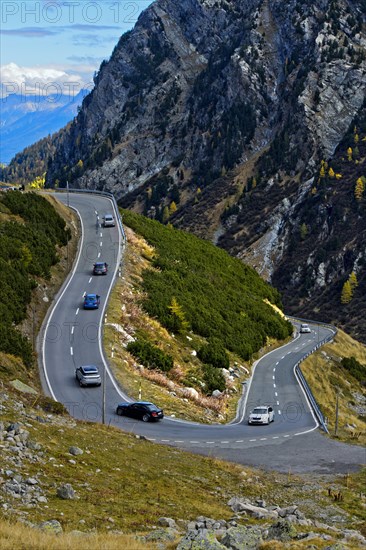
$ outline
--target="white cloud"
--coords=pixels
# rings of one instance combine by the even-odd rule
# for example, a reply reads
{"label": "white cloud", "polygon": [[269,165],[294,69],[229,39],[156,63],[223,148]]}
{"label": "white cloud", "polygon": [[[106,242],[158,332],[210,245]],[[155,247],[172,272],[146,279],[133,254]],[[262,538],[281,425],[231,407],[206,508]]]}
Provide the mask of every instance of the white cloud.
{"label": "white cloud", "polygon": [[91,89],[91,67],[76,65],[65,68],[50,66],[44,66],[22,67],[14,63],[10,63],[0,67],[0,96],[4,98],[11,94],[26,95],[34,94],[42,96],[60,94],[74,96],[83,88]]}

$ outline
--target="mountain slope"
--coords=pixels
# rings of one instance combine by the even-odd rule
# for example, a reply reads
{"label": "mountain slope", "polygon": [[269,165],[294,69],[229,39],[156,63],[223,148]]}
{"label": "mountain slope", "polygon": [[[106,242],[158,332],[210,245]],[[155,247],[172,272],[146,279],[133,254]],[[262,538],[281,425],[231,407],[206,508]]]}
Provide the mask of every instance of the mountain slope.
{"label": "mountain slope", "polygon": [[[95,88],[84,100],[81,110],[73,122],[53,139],[47,154],[47,186],[67,185],[111,190],[123,205],[213,240],[235,255],[248,261],[284,292],[286,310],[338,322],[366,341],[366,305],[355,300],[365,295],[364,205],[365,194],[355,202],[354,187],[359,177],[364,177],[365,55],[365,0],[232,0],[158,0],[142,13],[134,29],[122,36],[109,61],[102,64],[95,80]],[[359,281],[354,300],[341,307],[339,297],[344,284],[354,270]],[[357,152],[347,164],[340,166],[342,180],[320,176],[320,168],[337,170],[349,147]],[[9,167],[8,174],[21,170],[19,163]],[[296,242],[302,226],[308,237]],[[331,228],[324,213],[331,213]]]}

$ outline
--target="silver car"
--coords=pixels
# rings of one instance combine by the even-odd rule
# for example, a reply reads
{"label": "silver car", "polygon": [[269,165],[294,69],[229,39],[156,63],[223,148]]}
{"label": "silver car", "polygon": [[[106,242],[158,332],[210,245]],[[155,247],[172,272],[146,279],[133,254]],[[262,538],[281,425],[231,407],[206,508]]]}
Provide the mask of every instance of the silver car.
{"label": "silver car", "polygon": [[75,374],[76,379],[81,387],[86,386],[93,386],[91,385],[100,386],[101,384],[101,377],[97,367],[93,365],[88,365],[84,366],[81,366],[76,369]]}
{"label": "silver car", "polygon": [[106,214],[103,218],[103,227],[113,227],[115,226],[115,222],[114,218],[112,214]]}
{"label": "silver car", "polygon": [[269,424],[274,421],[274,412],[272,407],[268,406],[258,406],[253,409],[249,415],[248,424]]}
{"label": "silver car", "polygon": [[308,324],[304,323],[302,323],[300,327],[300,333],[311,333],[311,330]]}

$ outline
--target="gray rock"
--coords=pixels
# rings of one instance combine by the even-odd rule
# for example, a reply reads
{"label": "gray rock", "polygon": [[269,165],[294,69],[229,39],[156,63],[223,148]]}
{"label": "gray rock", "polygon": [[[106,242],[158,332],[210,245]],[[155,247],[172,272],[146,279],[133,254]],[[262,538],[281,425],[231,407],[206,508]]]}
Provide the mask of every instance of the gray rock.
{"label": "gray rock", "polygon": [[21,427],[20,423],[12,423],[8,425],[6,429],[7,432],[15,432],[13,433],[18,434]]}
{"label": "gray rock", "polygon": [[143,537],[146,541],[155,542],[169,542],[174,541],[177,537],[177,532],[176,530],[171,528],[166,528],[168,529],[157,529],[153,531],[144,537]]}
{"label": "gray rock", "polygon": [[32,440],[30,440],[28,439],[26,443],[27,448],[28,448],[32,450],[39,450],[41,449],[41,445],[38,443]]}
{"label": "gray rock", "polygon": [[177,526],[176,525],[176,521],[171,518],[166,517],[162,517],[158,519],[158,524],[163,527],[167,527],[174,528],[174,530]]}
{"label": "gray rock", "polygon": [[63,499],[74,499],[75,497],[75,492],[71,484],[67,483],[60,486],[57,490],[57,496],[58,496]]}
{"label": "gray rock", "polygon": [[27,484],[30,485],[34,485],[38,484],[38,481],[34,478],[30,477],[32,478],[28,478],[26,481]]}
{"label": "gray rock", "polygon": [[287,507],[284,508],[281,508],[277,511],[279,516],[283,518],[287,516],[287,515],[291,515],[294,514],[298,507],[295,505]]}
{"label": "gray rock", "polygon": [[269,527],[267,534],[267,538],[270,540],[275,539],[284,542],[289,541],[296,537],[297,533],[296,529],[292,523],[286,520],[281,520]]}
{"label": "gray rock", "polygon": [[227,550],[227,547],[220,543],[217,539],[214,533],[205,529],[200,530],[188,531],[184,538],[180,541],[176,549],[177,550]]}
{"label": "gray rock", "polygon": [[74,446],[71,446],[69,449],[69,453],[73,455],[74,456],[81,455],[83,454],[83,450],[78,447]]}
{"label": "gray rock", "polygon": [[50,520],[42,522],[38,526],[38,528],[48,533],[53,534],[59,534],[63,532],[63,529],[59,521],[55,520]]}
{"label": "gray rock", "polygon": [[231,550],[256,550],[263,541],[262,538],[262,530],[258,527],[252,527],[238,526],[229,528],[221,539],[221,543],[227,548]]}

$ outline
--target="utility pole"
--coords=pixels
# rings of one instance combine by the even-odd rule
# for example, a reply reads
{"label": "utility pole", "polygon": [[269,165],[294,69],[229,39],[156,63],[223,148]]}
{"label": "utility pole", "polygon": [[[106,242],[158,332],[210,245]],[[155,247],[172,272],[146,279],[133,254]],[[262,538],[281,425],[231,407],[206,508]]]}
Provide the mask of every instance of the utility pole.
{"label": "utility pole", "polygon": [[102,424],[105,424],[105,401],[106,383],[106,366],[104,365],[103,373],[102,396]]}
{"label": "utility pole", "polygon": [[67,192],[67,205],[69,208],[69,183],[67,180],[66,184]]}
{"label": "utility pole", "polygon": [[337,389],[336,402],[336,412],[335,425],[334,436],[337,436],[338,429],[338,425],[339,407],[339,389]]}

